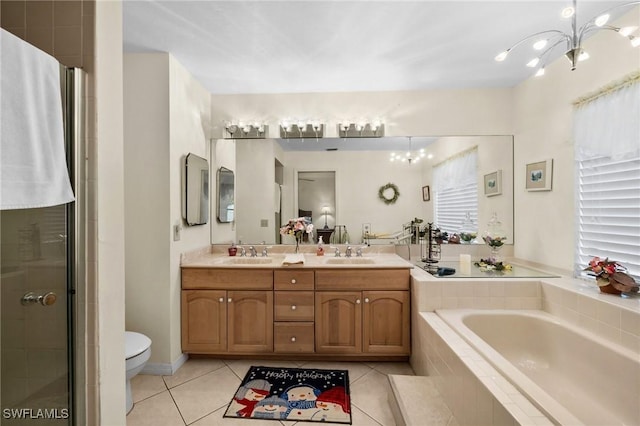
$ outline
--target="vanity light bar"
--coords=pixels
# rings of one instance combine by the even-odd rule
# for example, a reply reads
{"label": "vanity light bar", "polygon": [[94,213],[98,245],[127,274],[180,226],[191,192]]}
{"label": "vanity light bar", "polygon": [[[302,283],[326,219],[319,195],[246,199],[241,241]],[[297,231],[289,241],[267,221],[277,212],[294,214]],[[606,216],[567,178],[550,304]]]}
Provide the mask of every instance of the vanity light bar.
{"label": "vanity light bar", "polygon": [[309,123],[305,124],[280,124],[280,139],[287,139],[322,138],[324,134],[324,124],[316,123]]}
{"label": "vanity light bar", "polygon": [[340,123],[337,127],[339,137],[344,138],[378,138],[384,136],[384,124],[360,123]]}
{"label": "vanity light bar", "polygon": [[257,124],[249,124],[245,125],[241,124],[229,124],[225,126],[225,132],[224,139],[265,139],[268,132],[268,125],[261,124],[255,123]]}

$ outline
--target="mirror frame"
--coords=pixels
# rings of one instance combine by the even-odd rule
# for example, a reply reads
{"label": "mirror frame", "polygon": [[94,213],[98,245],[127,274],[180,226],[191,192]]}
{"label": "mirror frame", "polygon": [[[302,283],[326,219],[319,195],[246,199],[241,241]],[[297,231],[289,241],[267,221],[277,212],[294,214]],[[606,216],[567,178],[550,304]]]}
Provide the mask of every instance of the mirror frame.
{"label": "mirror frame", "polygon": [[[235,219],[235,213],[234,215],[234,219],[229,220],[228,217],[221,218],[221,208],[223,207],[222,203],[221,194],[221,189],[222,175],[229,175],[230,173],[232,184],[231,183],[232,188],[233,204],[235,204],[235,176],[233,171],[229,169],[224,167],[220,167],[217,171],[217,185],[216,198],[216,215],[218,223],[232,223]],[[226,204],[225,207],[230,204]]]}
{"label": "mirror frame", "polygon": [[184,213],[183,217],[189,226],[204,225],[208,223],[209,211],[209,165],[207,160],[190,152],[185,158],[185,173],[184,196]]}

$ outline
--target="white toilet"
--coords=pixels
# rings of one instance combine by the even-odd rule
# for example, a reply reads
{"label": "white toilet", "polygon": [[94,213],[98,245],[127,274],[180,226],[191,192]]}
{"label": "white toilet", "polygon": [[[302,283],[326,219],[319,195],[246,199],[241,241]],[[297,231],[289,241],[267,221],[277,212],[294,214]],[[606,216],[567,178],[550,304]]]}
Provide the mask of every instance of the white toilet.
{"label": "white toilet", "polygon": [[151,340],[146,336],[140,333],[135,332],[125,331],[125,347],[126,369],[126,412],[129,413],[133,407],[133,404],[131,388],[131,379],[142,371],[151,354],[150,345],[151,347]]}

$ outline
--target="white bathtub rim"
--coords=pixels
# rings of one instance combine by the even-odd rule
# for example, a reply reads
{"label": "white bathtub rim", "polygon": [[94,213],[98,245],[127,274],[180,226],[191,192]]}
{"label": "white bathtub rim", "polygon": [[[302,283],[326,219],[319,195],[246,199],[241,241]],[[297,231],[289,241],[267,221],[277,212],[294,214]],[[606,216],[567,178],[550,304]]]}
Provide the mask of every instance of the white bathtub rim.
{"label": "white bathtub rim", "polygon": [[[553,422],[559,424],[584,425],[584,423],[516,367],[508,361],[490,345],[468,328],[463,322],[464,317],[472,314],[515,315],[538,318],[565,327],[587,339],[593,340],[597,343],[603,345],[636,363],[639,358],[637,354],[621,345],[617,345],[595,334],[570,323],[545,311],[537,310],[509,310],[505,309],[493,310],[467,309],[446,309],[435,311],[438,316],[482,357],[506,380],[522,394],[528,398],[531,402]],[[522,388],[521,383],[527,383],[527,389]]]}

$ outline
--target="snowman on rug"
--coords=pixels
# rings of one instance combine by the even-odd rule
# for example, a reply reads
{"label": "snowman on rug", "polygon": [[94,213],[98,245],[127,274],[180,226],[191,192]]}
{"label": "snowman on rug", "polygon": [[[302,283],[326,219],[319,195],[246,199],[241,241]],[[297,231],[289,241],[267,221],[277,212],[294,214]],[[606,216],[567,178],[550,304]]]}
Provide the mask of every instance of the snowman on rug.
{"label": "snowman on rug", "polygon": [[288,405],[287,401],[275,395],[273,395],[258,402],[255,406],[252,414],[254,418],[269,419],[284,419],[288,409]]}
{"label": "snowman on rug", "polygon": [[349,396],[345,393],[345,388],[341,386],[337,386],[322,393],[317,397],[316,403],[317,411],[312,415],[311,420],[332,422],[349,423],[351,419],[350,414]]}
{"label": "snowman on rug", "polygon": [[309,420],[313,414],[317,411],[316,406],[316,401],[317,397],[320,393],[320,391],[309,385],[298,384],[300,385],[295,385],[286,390],[281,396],[284,399],[288,402],[288,411],[286,415],[286,420]]}
{"label": "snowman on rug", "polygon": [[272,385],[268,381],[260,379],[252,380],[239,387],[232,401],[232,407],[229,407],[228,412],[235,412],[236,416],[241,417],[251,417],[256,404],[268,396]]}

